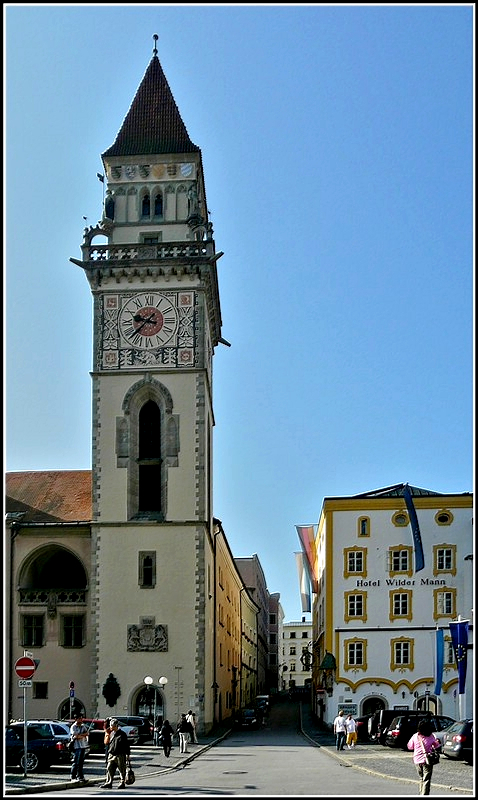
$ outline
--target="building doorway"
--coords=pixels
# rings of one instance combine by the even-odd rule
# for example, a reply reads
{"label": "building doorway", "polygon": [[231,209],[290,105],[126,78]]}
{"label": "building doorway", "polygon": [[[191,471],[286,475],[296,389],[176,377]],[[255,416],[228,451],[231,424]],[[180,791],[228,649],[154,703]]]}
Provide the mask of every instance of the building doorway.
{"label": "building doorway", "polygon": [[373,714],[375,711],[385,709],[385,701],[381,698],[372,696],[367,698],[363,701],[362,708],[362,715]]}

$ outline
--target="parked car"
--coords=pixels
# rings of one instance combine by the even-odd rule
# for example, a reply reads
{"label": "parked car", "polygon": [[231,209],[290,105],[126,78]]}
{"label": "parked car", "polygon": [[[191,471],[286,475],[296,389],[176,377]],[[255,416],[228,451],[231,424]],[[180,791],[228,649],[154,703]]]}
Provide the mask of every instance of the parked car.
{"label": "parked car", "polygon": [[270,706],[270,695],[257,695],[254,704],[255,708],[262,709],[264,716],[268,713]]}
{"label": "parked car", "polygon": [[[88,741],[91,753],[104,753],[105,749],[104,740],[104,724],[105,720],[97,718],[91,719],[86,718],[82,721],[90,728],[89,732]],[[137,726],[125,725],[119,721],[121,727],[127,735],[130,746],[138,744],[140,736]],[[69,720],[69,725],[73,724],[74,720]]]}
{"label": "parked car", "polygon": [[408,742],[412,735],[417,731],[420,720],[425,719],[429,719],[431,723],[433,731],[439,731],[449,726],[453,721],[451,717],[430,714],[425,712],[421,714],[408,714],[397,716],[392,721],[385,734],[385,745],[394,748],[400,747],[406,751]]}
{"label": "parked car", "polygon": [[465,719],[453,723],[443,731],[443,737],[442,752],[447,758],[456,759],[461,759],[469,764],[473,764],[473,719]]}
{"label": "parked car", "polygon": [[38,719],[32,720],[28,719],[27,723],[36,725],[40,724],[49,726],[51,733],[56,739],[67,743],[70,738],[70,724],[66,721],[43,719]]}
{"label": "parked car", "polygon": [[139,733],[139,744],[142,744],[153,739],[153,724],[147,717],[139,716],[116,716],[122,727],[127,726],[132,726],[137,728]]}
{"label": "parked car", "polygon": [[387,729],[392,721],[399,713],[396,709],[377,709],[371,716],[368,722],[368,734],[370,740],[383,744],[385,743],[385,736]]}
{"label": "parked car", "polygon": [[28,772],[37,772],[49,770],[53,764],[66,763],[70,762],[70,755],[66,743],[54,736],[49,725],[41,722],[37,723],[27,722],[27,747],[25,755],[24,736],[24,722],[19,722],[6,726],[5,732],[5,766],[19,766]]}
{"label": "parked car", "polygon": [[364,742],[368,742],[369,740],[368,724],[372,714],[360,716],[358,717],[354,717],[356,723],[357,741]]}
{"label": "parked car", "polygon": [[260,713],[257,709],[249,708],[245,708],[240,711],[237,720],[237,727],[244,729],[256,729],[260,728],[262,721],[262,717]]}

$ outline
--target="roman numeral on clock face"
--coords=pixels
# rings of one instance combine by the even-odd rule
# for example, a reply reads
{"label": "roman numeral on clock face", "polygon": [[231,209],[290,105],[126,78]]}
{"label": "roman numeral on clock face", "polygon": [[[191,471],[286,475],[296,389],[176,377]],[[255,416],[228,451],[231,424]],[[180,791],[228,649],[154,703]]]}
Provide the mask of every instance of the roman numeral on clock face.
{"label": "roman numeral on clock face", "polygon": [[178,326],[178,314],[176,308],[167,296],[152,292],[138,294],[131,297],[124,302],[118,318],[119,329],[124,340],[130,345],[139,349],[152,350],[165,345],[176,333]]}

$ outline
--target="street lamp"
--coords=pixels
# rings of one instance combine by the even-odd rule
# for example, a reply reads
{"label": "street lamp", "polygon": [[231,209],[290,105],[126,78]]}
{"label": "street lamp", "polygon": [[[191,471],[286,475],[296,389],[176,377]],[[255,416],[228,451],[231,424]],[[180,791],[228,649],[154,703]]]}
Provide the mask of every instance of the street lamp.
{"label": "street lamp", "polygon": [[[148,676],[144,677],[143,681],[149,689],[151,687],[153,683],[153,679],[151,676]],[[156,690],[154,690],[154,700],[153,723],[155,722],[156,718]]]}
{"label": "street lamp", "polygon": [[[168,679],[166,677],[162,676],[158,680],[160,687],[163,691],[164,692],[166,684],[168,683]],[[165,717],[164,709],[165,705],[163,700],[162,706],[163,710],[163,722]]]}

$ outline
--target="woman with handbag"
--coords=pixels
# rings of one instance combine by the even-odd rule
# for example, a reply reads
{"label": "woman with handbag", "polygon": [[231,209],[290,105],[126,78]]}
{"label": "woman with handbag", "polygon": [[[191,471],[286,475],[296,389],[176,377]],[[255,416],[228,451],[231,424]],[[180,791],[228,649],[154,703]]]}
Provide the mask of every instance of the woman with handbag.
{"label": "woman with handbag", "polygon": [[418,724],[417,732],[411,737],[407,745],[408,749],[413,751],[413,759],[420,779],[419,790],[419,794],[430,795],[431,780],[433,769],[433,765],[439,761],[439,751],[441,746],[439,740],[434,736],[431,721],[427,719],[422,719]]}

